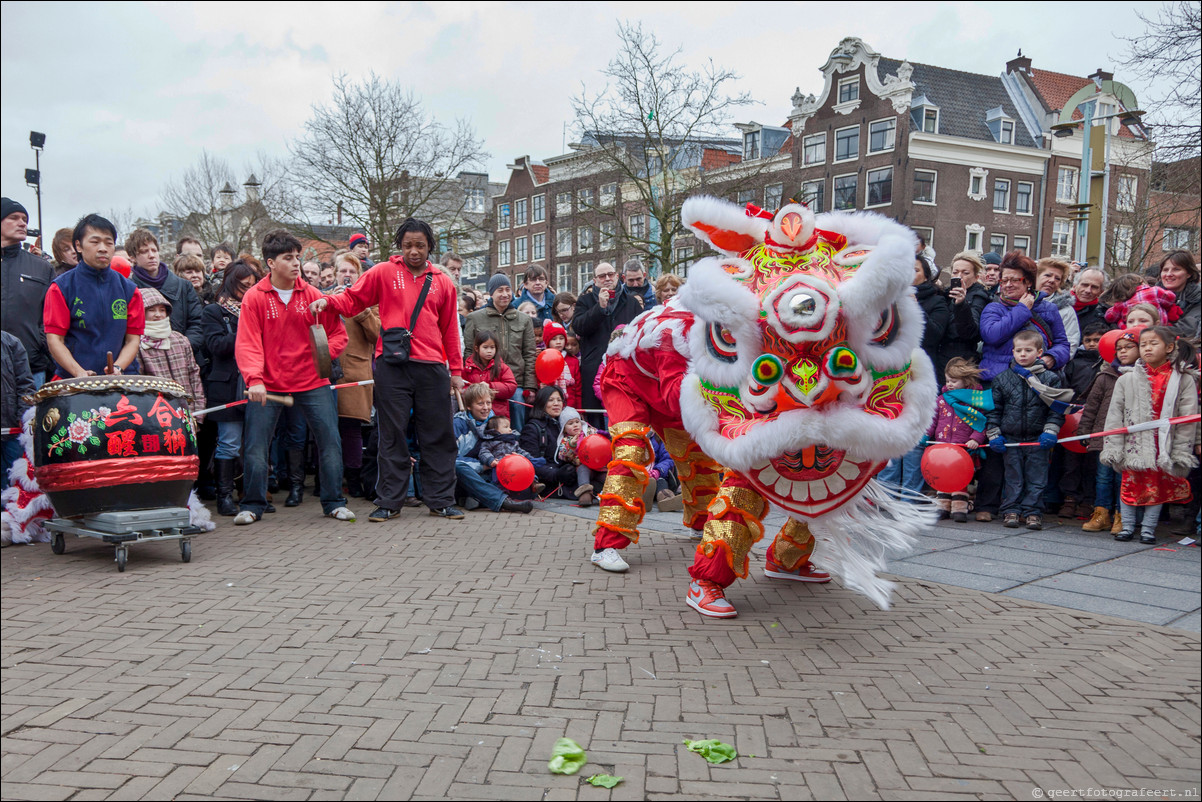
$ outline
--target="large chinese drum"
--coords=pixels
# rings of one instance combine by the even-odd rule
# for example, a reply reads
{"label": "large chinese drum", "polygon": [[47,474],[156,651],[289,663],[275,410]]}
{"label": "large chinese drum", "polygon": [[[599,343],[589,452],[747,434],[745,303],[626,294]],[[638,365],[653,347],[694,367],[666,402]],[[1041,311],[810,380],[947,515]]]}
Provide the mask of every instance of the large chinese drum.
{"label": "large chinese drum", "polygon": [[150,376],[93,376],[46,383],[33,397],[37,404],[33,427],[36,479],[60,517],[72,517],[101,512],[187,506],[190,489],[197,477],[199,465],[194,422],[188,410],[186,391],[174,381]]}

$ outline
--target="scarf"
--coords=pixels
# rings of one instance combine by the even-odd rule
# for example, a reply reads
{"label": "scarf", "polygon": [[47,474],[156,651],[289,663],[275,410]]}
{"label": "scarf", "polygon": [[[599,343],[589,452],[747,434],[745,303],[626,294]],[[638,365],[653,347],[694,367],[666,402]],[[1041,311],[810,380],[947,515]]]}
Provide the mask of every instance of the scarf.
{"label": "scarf", "polygon": [[133,274],[141,281],[156,289],[161,290],[166,282],[169,270],[164,265],[160,264],[158,272],[156,276],[152,276],[144,269],[140,265],[134,264],[132,268]]}
{"label": "scarf", "polygon": [[1099,303],[1099,299],[1095,298],[1093,301],[1085,302],[1077,299],[1075,295],[1073,297],[1074,304],[1073,302],[1074,309],[1078,314],[1089,307],[1095,306]]}
{"label": "scarf", "polygon": [[1081,406],[1070,404],[1074,394],[1072,388],[1054,388],[1044,384],[1037,379],[1037,375],[1046,371],[1046,366],[1038,361],[1028,369],[1012,362],[1011,369],[1023,378],[1031,389],[1036,392],[1042,402],[1052,411],[1059,414],[1068,414]]}
{"label": "scarf", "polygon": [[226,298],[220,302],[221,307],[228,311],[237,319],[240,315],[240,309],[242,302],[231,298]]}
{"label": "scarf", "polygon": [[172,331],[170,317],[154,321],[146,320],[144,334],[140,337],[141,348],[149,349],[171,350],[171,337]]}
{"label": "scarf", "polygon": [[[1045,347],[1049,347],[1053,341],[1050,327],[1036,313],[1036,308],[1040,301],[1039,296],[1030,311],[1031,312],[1029,323],[1042,337],[1045,343]],[[1003,296],[999,296],[999,300],[1005,307],[1014,307],[1019,305],[1019,301],[1009,299]]]}
{"label": "scarf", "polygon": [[984,431],[987,423],[985,413],[994,410],[992,393],[982,390],[961,389],[942,392],[942,398],[961,420],[968,424],[973,430],[979,432]]}

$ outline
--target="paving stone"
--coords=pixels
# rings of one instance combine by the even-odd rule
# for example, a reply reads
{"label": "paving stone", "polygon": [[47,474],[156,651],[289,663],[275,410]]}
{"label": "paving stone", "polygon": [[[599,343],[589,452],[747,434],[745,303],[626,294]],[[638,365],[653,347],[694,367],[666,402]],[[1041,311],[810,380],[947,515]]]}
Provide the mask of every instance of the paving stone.
{"label": "paving stone", "polygon": [[1180,616],[1182,612],[1168,608],[1140,604],[1089,594],[1076,593],[1046,584],[1032,583],[1003,592],[1005,595],[1046,604],[1061,605],[1092,612],[1155,624],[1164,625]]}

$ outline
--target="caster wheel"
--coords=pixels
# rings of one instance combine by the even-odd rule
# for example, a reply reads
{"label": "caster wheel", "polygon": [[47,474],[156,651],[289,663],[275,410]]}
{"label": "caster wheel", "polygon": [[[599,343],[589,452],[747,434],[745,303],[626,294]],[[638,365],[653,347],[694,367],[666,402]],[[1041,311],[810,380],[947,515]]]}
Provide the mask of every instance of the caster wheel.
{"label": "caster wheel", "polygon": [[65,553],[65,536],[61,533],[54,533],[52,540],[51,546],[53,554],[60,555]]}
{"label": "caster wheel", "polygon": [[125,572],[127,561],[127,551],[124,549],[118,549],[116,553],[116,559],[117,567],[119,572]]}
{"label": "caster wheel", "polygon": [[185,563],[189,563],[191,559],[191,546],[190,541],[185,540],[180,543],[181,560]]}

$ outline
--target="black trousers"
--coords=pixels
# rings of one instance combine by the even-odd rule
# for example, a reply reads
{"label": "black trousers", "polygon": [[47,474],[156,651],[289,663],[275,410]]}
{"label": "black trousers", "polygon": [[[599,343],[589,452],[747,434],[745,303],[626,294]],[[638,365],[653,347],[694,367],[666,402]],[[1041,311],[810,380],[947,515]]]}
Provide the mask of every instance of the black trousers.
{"label": "black trousers", "polygon": [[445,365],[411,361],[398,366],[378,360],[375,369],[375,405],[377,410],[378,454],[377,505],[390,509],[400,509],[406,497],[411,467],[411,457],[406,440],[406,432],[412,416],[417,441],[422,457],[419,468],[424,500],[429,509],[440,509],[453,505],[456,485],[455,462],[457,450],[450,404],[450,373]]}

